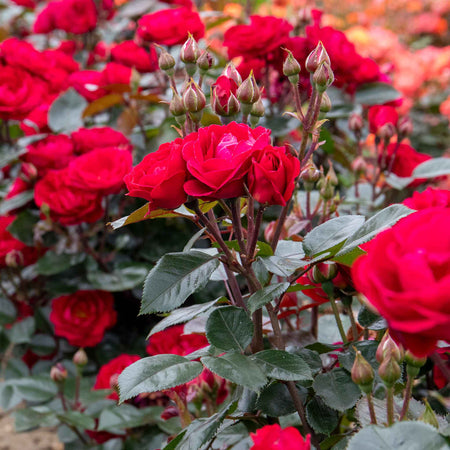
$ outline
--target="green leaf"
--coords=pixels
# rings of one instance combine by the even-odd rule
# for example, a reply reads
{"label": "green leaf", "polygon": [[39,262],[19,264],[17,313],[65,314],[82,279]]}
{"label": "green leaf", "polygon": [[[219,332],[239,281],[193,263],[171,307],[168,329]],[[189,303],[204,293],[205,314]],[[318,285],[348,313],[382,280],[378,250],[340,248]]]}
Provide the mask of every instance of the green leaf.
{"label": "green leaf", "polygon": [[140,409],[128,404],[122,404],[118,406],[116,405],[102,410],[99,417],[98,425],[96,429],[98,431],[106,431],[115,433],[119,430],[138,427],[150,423],[156,423],[159,417],[162,412],[162,408],[156,407],[140,408]]}
{"label": "green leaf", "polygon": [[164,450],[175,450],[183,438],[186,432],[186,429],[185,429],[168,443],[163,449]]}
{"label": "green leaf", "polygon": [[316,432],[328,435],[336,428],[339,422],[339,417],[338,412],[328,406],[317,396],[314,396],[309,402],[306,407],[306,413],[307,421]]}
{"label": "green leaf", "polygon": [[362,306],[358,313],[358,319],[357,317],[358,322],[361,326],[369,329],[378,331],[387,328],[387,323],[385,319],[381,316],[375,313],[365,306]]}
{"label": "green leaf", "polygon": [[45,275],[52,275],[57,274],[66,270],[73,266],[82,262],[85,260],[86,254],[82,253],[69,254],[67,253],[57,253],[50,250],[45,253],[45,255],[38,260],[36,264],[36,270],[38,274]]}
{"label": "green leaf", "polygon": [[301,356],[293,354],[280,350],[264,350],[253,355],[253,359],[265,373],[269,377],[285,381],[290,381],[311,380],[312,378],[311,370]]}
{"label": "green leaf", "polygon": [[398,91],[391,85],[387,83],[377,82],[373,83],[368,83],[364,84],[357,89],[354,98],[355,103],[369,106],[374,105],[381,105],[387,102],[399,99],[401,97],[401,93]]}
{"label": "green leaf", "polygon": [[140,314],[146,314],[158,312],[168,312],[178,307],[192,294],[206,285],[211,275],[218,266],[220,262],[216,258],[201,252],[196,251],[192,251],[187,253],[170,253],[163,256],[149,273],[145,281]]}
{"label": "green leaf", "polygon": [[220,357],[204,356],[200,361],[210,370],[214,373],[232,382],[257,392],[266,384],[267,380],[263,372],[259,369],[258,365],[249,358],[238,353],[228,353]]}
{"label": "green leaf", "polygon": [[152,329],[147,338],[158,332],[162,331],[167,328],[181,323],[185,323],[201,315],[209,313],[213,308],[216,303],[224,297],[219,297],[219,298],[209,302],[190,306],[189,307],[179,308],[173,311],[166,317],[156,324]]}
{"label": "green leaf", "polygon": [[11,198],[6,200],[2,200],[0,207],[0,216],[6,215],[8,213],[25,205],[29,202],[34,199],[34,191],[30,190],[19,193]]}
{"label": "green leaf", "polygon": [[67,411],[61,414],[56,415],[60,421],[68,425],[83,429],[83,430],[88,429],[95,429],[95,420],[91,417],[79,411],[71,410],[73,411]]}
{"label": "green leaf", "polygon": [[53,336],[46,334],[40,333],[34,335],[31,343],[30,348],[33,352],[39,356],[44,356],[52,354],[56,349],[56,342]]}
{"label": "green leaf", "polygon": [[12,323],[15,319],[17,314],[16,309],[12,302],[4,297],[0,297],[0,326],[3,325]]}
{"label": "green leaf", "polygon": [[265,414],[272,417],[279,417],[296,412],[296,408],[285,384],[281,383],[272,383],[263,389],[260,393],[256,403],[256,409],[260,410]]}
{"label": "green leaf", "polygon": [[358,386],[354,384],[349,373],[341,368],[336,368],[329,372],[318,374],[314,380],[313,387],[315,391],[328,406],[339,411],[343,412],[353,407],[361,396],[361,392]]}
{"label": "green leaf", "polygon": [[341,368],[342,367],[349,371],[352,369],[355,358],[355,352],[354,347],[361,352],[362,355],[369,363],[374,369],[376,374],[379,364],[376,359],[376,353],[378,346],[378,342],[371,340],[369,341],[365,341],[357,342],[353,345],[345,350],[344,352],[340,352],[338,357]]}
{"label": "green leaf", "polygon": [[450,158],[441,157],[439,158],[434,158],[430,160],[424,162],[415,167],[412,173],[412,177],[415,179],[419,178],[432,178],[446,175],[450,174]]}
{"label": "green leaf", "polygon": [[94,272],[88,272],[87,278],[94,288],[112,292],[117,292],[132,289],[143,284],[148,272],[148,268],[145,264],[131,263],[124,268],[117,268],[112,272],[110,273],[98,271]]}
{"label": "green leaf", "polygon": [[290,285],[287,281],[283,283],[276,283],[265,287],[251,295],[248,301],[247,306],[251,314],[273,300],[277,298],[286,292]]}
{"label": "green leaf", "polygon": [[11,381],[19,394],[24,399],[31,402],[45,402],[55,397],[57,393],[57,385],[47,376],[39,375],[12,380]]}
{"label": "green leaf", "polygon": [[17,344],[29,343],[35,330],[35,321],[33,317],[26,317],[26,318],[17,322],[9,329],[4,331],[11,342]]}
{"label": "green leaf", "polygon": [[214,310],[209,316],[206,325],[206,337],[210,343],[219,349],[227,351],[230,350],[238,350],[243,353],[252,340],[253,336],[254,326],[252,321],[243,309],[233,306],[226,306]]}
{"label": "green leaf", "polygon": [[57,133],[69,133],[83,126],[82,114],[88,103],[81,95],[77,93],[75,89],[70,88],[60,95],[51,105],[48,114],[48,125],[51,130]]}
{"label": "green leaf", "polygon": [[347,252],[343,254],[340,252],[332,258],[331,257],[331,261],[332,261],[351,267],[356,260],[358,258],[366,253],[365,251],[358,247],[356,247],[348,252]]}
{"label": "green leaf", "polygon": [[[311,257],[314,257],[337,246],[354,234],[361,226],[364,222],[364,216],[354,215],[349,215],[347,216],[343,216],[332,219],[315,228],[309,233],[305,237],[303,241],[303,247],[306,254]],[[334,253],[337,253],[338,248]]]}
{"label": "green leaf", "polygon": [[156,356],[148,357],[141,359],[124,369],[119,378],[120,401],[122,402],[141,393],[154,392],[178,386],[192,380],[200,374],[202,370],[202,365],[198,362],[188,360],[178,355],[162,354]]}
{"label": "green leaf", "polygon": [[39,216],[34,215],[30,210],[25,210],[18,214],[16,218],[8,228],[8,230],[11,234],[22,242],[30,246],[34,246],[33,229],[34,227],[39,220]]}
{"label": "green leaf", "polygon": [[54,412],[50,411],[40,412],[33,410],[35,409],[28,408],[26,409],[20,409],[14,413],[15,425],[15,431],[19,433],[33,429],[39,427],[46,427],[54,426],[58,425],[58,421]]}
{"label": "green leaf", "polygon": [[398,422],[387,428],[374,425],[365,427],[351,439],[346,450],[425,450],[448,450],[448,444],[445,438],[438,433],[436,429],[429,425],[419,422]]}
{"label": "green leaf", "polygon": [[356,233],[347,240],[344,245],[336,255],[339,256],[351,251],[356,247],[370,240],[377,234],[393,225],[402,218],[407,216],[415,211],[401,204],[393,204],[382,210],[367,220],[356,232]]}

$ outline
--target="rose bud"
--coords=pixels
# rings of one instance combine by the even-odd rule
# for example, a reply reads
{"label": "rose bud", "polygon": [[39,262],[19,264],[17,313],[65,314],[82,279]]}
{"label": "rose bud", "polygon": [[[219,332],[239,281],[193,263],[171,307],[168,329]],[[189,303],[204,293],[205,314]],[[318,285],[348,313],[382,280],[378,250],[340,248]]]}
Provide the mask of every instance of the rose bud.
{"label": "rose bud", "polygon": [[261,97],[259,100],[252,105],[252,108],[250,112],[250,121],[253,127],[255,127],[258,123],[260,118],[264,116],[265,112],[265,109]]}
{"label": "rose bud", "polygon": [[50,369],[50,378],[56,383],[60,383],[64,382],[67,378],[68,374],[67,369],[60,363],[58,363]]}
{"label": "rose bud", "polygon": [[297,60],[294,57],[291,51],[285,50],[288,54],[288,55],[283,64],[283,73],[289,80],[293,85],[297,85],[299,81],[299,74],[301,70],[301,67]]}
{"label": "rose bud", "polygon": [[352,161],[351,166],[352,170],[357,174],[361,174],[366,172],[367,168],[367,166],[366,162],[362,156],[358,156]]}
{"label": "rose bud", "polygon": [[27,162],[23,162],[21,168],[21,178],[25,181],[29,183],[34,181],[37,179],[38,175],[38,171],[35,165],[31,163]]}
{"label": "rose bud", "polygon": [[182,101],[183,99],[183,104],[185,108],[188,112],[194,113],[199,112],[206,106],[206,98],[204,94],[200,88],[195,81],[191,79],[186,88],[183,94]]}
{"label": "rose bud", "polygon": [[183,102],[180,96],[174,91],[173,90],[173,95],[172,100],[169,105],[169,110],[171,114],[175,117],[181,116],[185,114],[186,110],[183,104]]}
{"label": "rose bud", "polygon": [[333,166],[330,162],[330,166],[326,176],[326,180],[334,186],[338,185],[338,179]]}
{"label": "rose bud", "polygon": [[237,91],[237,99],[244,104],[250,105],[256,103],[260,99],[261,95],[260,91],[252,71],[247,79],[242,82]]}
{"label": "rose bud", "polygon": [[223,75],[221,75],[211,87],[211,104],[212,108],[218,115],[227,117],[238,113],[240,109],[240,105],[238,99],[236,98],[236,94],[238,86],[233,80]]}
{"label": "rose bud", "polygon": [[83,348],[81,348],[77,350],[77,351],[74,355],[72,360],[74,364],[80,368],[85,366],[87,364],[88,360],[87,354]]}
{"label": "rose bud", "polygon": [[311,73],[315,73],[321,64],[325,62],[329,65],[331,64],[329,56],[321,41],[319,42],[315,49],[309,54],[306,60],[305,65],[306,69]]}
{"label": "rose bud", "polygon": [[392,137],[396,134],[395,126],[391,123],[386,123],[380,127],[377,133],[378,136],[383,140],[387,142],[389,142]]}
{"label": "rose bud", "polygon": [[332,279],[336,277],[338,271],[336,263],[332,262],[320,263],[314,266],[312,272],[308,272],[308,278],[314,283],[323,283],[327,281],[331,281]]}
{"label": "rose bud", "polygon": [[399,134],[402,138],[411,135],[413,131],[413,125],[411,119],[408,117],[404,117],[399,120],[398,125],[398,130]]}
{"label": "rose bud", "polygon": [[323,62],[317,69],[314,73],[312,79],[314,84],[319,92],[323,92],[333,83],[334,79],[334,74],[329,63]]}
{"label": "rose bud", "polygon": [[222,75],[226,76],[226,77],[231,79],[239,86],[242,82],[242,78],[241,76],[232,62],[229,62],[225,67],[222,73]]}
{"label": "rose bud", "polygon": [[387,331],[380,342],[378,346],[376,354],[376,358],[379,363],[383,362],[385,358],[392,357],[399,363],[403,358],[403,352],[395,342],[390,336],[388,331]]}
{"label": "rose bud", "polygon": [[308,163],[308,167],[301,171],[300,178],[305,184],[313,184],[317,182],[320,178],[321,173],[320,172],[317,168],[312,160],[311,158]]}
{"label": "rose bud", "polygon": [[15,269],[19,268],[24,266],[24,257],[22,252],[18,250],[15,249],[10,251],[5,255],[5,265],[10,268]]}
{"label": "rose bud", "polygon": [[348,126],[350,130],[354,133],[359,133],[362,131],[364,124],[363,119],[360,114],[356,113],[352,113],[349,118],[348,121]]}
{"label": "rose bud", "polygon": [[324,92],[321,99],[320,110],[322,112],[326,113],[330,111],[332,107],[331,101],[327,93],[325,92]]}
{"label": "rose bud", "polygon": [[200,56],[200,51],[197,43],[193,36],[189,33],[189,37],[183,45],[180,52],[180,58],[184,63],[188,63],[195,64]]}
{"label": "rose bud", "polygon": [[197,61],[197,64],[202,74],[206,73],[212,66],[214,62],[214,60],[212,56],[209,52],[205,50],[200,56]]}
{"label": "rose bud", "polygon": [[426,363],[427,359],[426,357],[420,358],[414,356],[411,352],[407,350],[405,353],[405,355],[404,359],[407,365],[406,367],[407,371],[407,374],[413,378],[417,376],[419,372],[421,367]]}
{"label": "rose bud", "polygon": [[401,376],[401,369],[398,363],[395,358],[389,355],[383,361],[379,367],[378,372],[380,377],[386,386],[386,387],[391,388],[397,381]]}
{"label": "rose bud", "polygon": [[172,55],[170,55],[167,51],[163,50],[162,51],[159,57],[158,62],[160,69],[166,72],[169,76],[173,75],[174,71],[173,69],[175,66],[175,60]]}
{"label": "rose bud", "polygon": [[374,371],[372,367],[368,362],[362,355],[360,351],[356,350],[356,355],[353,366],[351,372],[351,376],[354,383],[358,385],[363,393],[368,394],[372,392],[372,388],[374,379]]}

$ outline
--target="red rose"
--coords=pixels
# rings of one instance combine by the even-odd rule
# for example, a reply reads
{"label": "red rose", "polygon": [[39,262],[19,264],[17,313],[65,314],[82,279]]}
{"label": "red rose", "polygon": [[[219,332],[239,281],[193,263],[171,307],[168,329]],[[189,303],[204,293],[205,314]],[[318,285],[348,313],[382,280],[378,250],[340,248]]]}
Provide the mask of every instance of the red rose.
{"label": "red rose", "polygon": [[162,144],[156,152],[146,155],[142,161],[136,166],[132,170],[124,179],[128,189],[130,196],[143,198],[149,201],[151,209],[176,209],[186,201],[187,197],[183,187],[187,176],[186,169],[186,164],[181,155],[182,139],[179,138],[169,143]]}
{"label": "red rose", "polygon": [[100,219],[104,213],[101,204],[101,197],[95,192],[91,192],[74,187],[68,183],[68,175],[67,168],[63,170],[50,171],[36,184],[34,196],[37,206],[40,207],[45,203],[50,210],[50,215],[53,220],[65,225],[74,225],[86,222],[91,223]]}
{"label": "red rose", "polygon": [[182,7],[183,8],[168,9],[157,11],[157,12],[145,15],[138,21],[138,28],[137,32],[138,36],[147,41],[154,42],[158,44],[170,46],[182,44],[187,40],[189,33],[197,40],[201,39],[204,35],[205,31],[205,27],[198,13],[188,8]]}
{"label": "red rose", "polygon": [[80,154],[86,153],[96,148],[111,147],[119,147],[125,149],[131,150],[131,146],[129,141],[121,132],[117,131],[110,127],[97,127],[93,128],[81,128],[70,135],[74,143],[75,149],[75,153]]}
{"label": "red rose", "polygon": [[148,51],[131,40],[129,41],[124,41],[114,46],[111,50],[111,56],[113,60],[126,66],[133,67],[138,71],[142,73],[153,72],[159,70],[158,60],[158,56],[154,47],[150,46]]}
{"label": "red rose", "polygon": [[[117,357],[113,359],[106,364],[101,367],[97,375],[95,384],[93,390],[105,389],[112,389],[117,383],[117,378],[126,367],[139,360],[140,358],[138,355],[122,354]],[[118,396],[116,392],[113,392],[106,397],[114,400],[118,400]]]}
{"label": "red rose", "polygon": [[71,86],[81,95],[88,101],[91,102],[104,96],[108,94],[108,91],[107,91],[101,87],[103,79],[103,73],[92,70],[82,70],[71,74],[68,81],[70,86]]}
{"label": "red rose", "polygon": [[396,126],[398,121],[398,114],[395,108],[391,106],[380,106],[376,105],[369,108],[368,116],[370,132],[376,134],[382,126],[388,123],[393,124],[391,125]]}
{"label": "red rose", "polygon": [[48,112],[50,108],[50,103],[42,103],[32,110],[21,123],[20,127],[26,136],[44,133],[50,133],[51,131],[48,125]]}
{"label": "red rose", "polygon": [[297,157],[288,152],[285,147],[276,147],[268,146],[263,149],[255,153],[248,176],[248,184],[249,190],[253,197],[260,203],[267,203],[271,205],[278,205],[285,206],[287,202],[291,197],[295,187],[295,180],[298,176],[300,171],[300,163]]}
{"label": "red rose", "polygon": [[272,425],[267,425],[257,430],[256,433],[249,433],[254,443],[250,450],[311,450],[310,435],[307,435],[305,440],[295,427],[289,427],[282,429],[280,425],[276,424]]}
{"label": "red rose", "polygon": [[185,190],[188,195],[211,200],[238,197],[244,194],[244,184],[246,176],[251,164],[251,159],[255,151],[262,149],[270,144],[270,130],[260,127],[253,129],[246,125],[233,122],[224,126],[213,125],[202,128],[196,133],[189,134],[184,140],[182,154],[187,164],[187,168],[192,178],[185,183]]}
{"label": "red rose", "polygon": [[439,207],[446,208],[450,208],[450,191],[442,189],[436,189],[429,187],[423,192],[414,192],[412,197],[408,198],[403,201],[403,204],[412,209],[419,210],[430,208]]}
{"label": "red rose", "polygon": [[238,113],[239,103],[236,97],[236,94],[238,87],[237,83],[233,80],[222,74],[211,87],[211,106],[216,113],[223,116],[227,116]]}
{"label": "red rose", "polygon": [[71,160],[75,158],[73,142],[67,135],[50,135],[43,139],[30,144],[27,148],[27,153],[22,158],[23,160],[33,164],[37,168],[39,176],[42,177],[49,169],[61,169],[66,167]]}
{"label": "red rose", "polygon": [[198,334],[184,334],[184,325],[176,325],[154,334],[150,338],[146,348],[148,355],[169,354],[174,354],[184,356],[202,348],[209,344],[205,336]]}
{"label": "red rose", "polygon": [[71,345],[81,347],[89,347],[97,345],[103,338],[105,330],[115,325],[117,319],[117,315],[114,309],[114,299],[111,293],[105,291],[95,290],[82,290],[71,294],[62,296],[53,300],[52,305],[52,310],[50,314],[50,319],[55,328],[55,335],[65,337]]}
{"label": "red rose", "polygon": [[14,254],[14,258],[20,265],[25,266],[34,263],[38,256],[36,251],[33,247],[29,247],[14,237],[7,229],[12,224],[16,218],[16,216],[0,216],[0,267],[5,267],[6,264],[5,259],[9,253]]}
{"label": "red rose", "polygon": [[14,67],[7,66],[0,69],[0,118],[4,120],[19,120],[23,119],[35,108],[40,104],[47,93],[46,87],[44,83],[32,76],[24,70]]}
{"label": "red rose", "polygon": [[113,62],[106,65],[101,74],[102,76],[100,82],[102,87],[107,88],[108,86],[120,84],[129,85],[131,78],[132,72],[131,68],[124,65]]}
{"label": "red rose", "polygon": [[111,148],[106,147],[93,150],[73,160],[68,169],[68,178],[71,185],[81,189],[93,192],[98,192],[104,195],[118,193],[124,185],[123,178],[132,169],[132,154],[127,150],[123,150],[119,148]]}
{"label": "red rose", "polygon": [[[400,177],[410,177],[414,169],[420,164],[431,159],[431,156],[423,153],[417,152],[414,148],[407,144],[402,144],[392,143],[387,146],[386,153],[387,153],[386,164],[388,168],[391,164],[392,157],[394,161],[392,165],[392,173]],[[414,187],[419,185],[426,181],[425,179],[417,179],[408,185],[410,187]]]}
{"label": "red rose", "polygon": [[352,269],[352,274],[356,289],[365,295],[369,301],[388,322],[392,336],[418,357],[423,357],[434,351],[437,340],[450,340],[450,304],[448,297],[450,286],[450,209],[442,208],[432,208],[413,213],[400,221],[391,228],[381,233],[366,245],[367,254],[357,259]]}
{"label": "red rose", "polygon": [[[433,370],[433,380],[437,388],[441,389],[447,386],[448,382],[445,376],[438,365],[434,365]],[[437,348],[436,352],[442,360],[445,367],[450,371],[450,347]]]}

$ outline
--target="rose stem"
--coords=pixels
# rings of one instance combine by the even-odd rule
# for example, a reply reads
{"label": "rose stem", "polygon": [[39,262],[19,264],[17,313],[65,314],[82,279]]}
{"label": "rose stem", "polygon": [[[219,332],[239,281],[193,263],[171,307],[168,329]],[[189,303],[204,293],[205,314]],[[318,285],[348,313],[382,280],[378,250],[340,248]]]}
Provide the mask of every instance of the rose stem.
{"label": "rose stem", "polygon": [[390,386],[387,390],[387,395],[386,399],[387,403],[387,416],[388,424],[389,426],[393,424],[394,422],[394,388]]}
{"label": "rose stem", "polygon": [[337,306],[336,301],[334,298],[334,296],[329,294],[329,298],[333,313],[335,317],[336,323],[338,327],[340,335],[344,345],[348,343],[346,336],[341,319],[339,313]]}
{"label": "rose stem", "polygon": [[371,393],[366,394],[368,405],[371,422],[371,424],[377,424],[377,421],[374,407],[372,395]]}
{"label": "rose stem", "polygon": [[410,375],[408,373],[407,378],[407,382],[405,391],[405,395],[403,404],[400,416],[400,421],[404,420],[408,411],[409,407],[410,400],[412,395],[413,383],[414,378]]}

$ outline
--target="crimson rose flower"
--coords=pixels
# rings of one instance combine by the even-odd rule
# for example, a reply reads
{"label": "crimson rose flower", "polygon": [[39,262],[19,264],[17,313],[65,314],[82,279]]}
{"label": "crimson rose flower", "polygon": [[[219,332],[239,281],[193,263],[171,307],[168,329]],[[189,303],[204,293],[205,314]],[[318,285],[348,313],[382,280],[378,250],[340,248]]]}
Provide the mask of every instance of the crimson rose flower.
{"label": "crimson rose flower", "polygon": [[202,348],[209,344],[205,336],[198,334],[184,334],[184,325],[176,325],[154,334],[150,338],[146,348],[148,355],[169,354],[176,354],[182,356],[186,355]]}
{"label": "crimson rose flower", "polygon": [[[138,355],[122,354],[117,357],[113,359],[106,364],[101,367],[96,378],[96,381],[93,390],[105,389],[113,389],[114,386],[117,385],[117,378],[126,367],[139,360],[140,358]],[[120,399],[115,391],[114,391],[106,397],[110,399],[117,400]]]}
{"label": "crimson rose flower", "polygon": [[189,33],[197,40],[201,39],[204,35],[205,31],[205,27],[198,13],[185,7],[161,10],[144,16],[138,21],[138,28],[137,32],[138,36],[147,41],[158,43],[157,44],[170,46],[182,44],[187,40]]}
{"label": "crimson rose flower", "polygon": [[120,84],[129,85],[131,78],[132,72],[131,68],[119,63],[111,62],[106,65],[101,74],[100,85],[105,88],[111,85],[115,85]]}
{"label": "crimson rose flower", "polygon": [[248,176],[248,188],[253,197],[260,203],[267,203],[271,205],[278,205],[285,206],[292,195],[295,185],[295,180],[299,174],[300,170],[300,163],[297,157],[288,152],[285,147],[276,147],[268,146],[263,149],[255,153]]}
{"label": "crimson rose flower", "polygon": [[68,81],[71,86],[81,95],[88,101],[91,102],[104,96],[108,94],[108,91],[107,91],[101,87],[103,80],[102,73],[92,70],[82,70],[71,74]]}
{"label": "crimson rose flower", "polygon": [[26,136],[28,136],[43,133],[50,133],[51,131],[48,125],[48,113],[50,108],[50,104],[53,100],[51,96],[46,103],[42,103],[30,112],[21,123],[20,127]]}
{"label": "crimson rose flower", "polygon": [[74,225],[86,222],[91,223],[96,221],[101,218],[104,212],[101,203],[101,198],[97,192],[91,192],[77,188],[69,184],[68,179],[68,172],[66,168],[62,170],[50,171],[36,184],[34,196],[37,206],[40,207],[45,203],[50,210],[50,215],[53,220],[65,225]]}
{"label": "crimson rose flower", "polygon": [[239,103],[236,97],[236,94],[238,87],[237,83],[232,79],[222,74],[211,87],[211,105],[214,111],[219,115],[228,116],[238,112]]}
{"label": "crimson rose flower", "polygon": [[52,305],[52,310],[50,314],[50,319],[55,328],[55,335],[65,337],[71,345],[81,347],[89,347],[97,345],[103,338],[105,330],[115,325],[117,319],[117,315],[114,309],[114,299],[111,293],[99,290],[82,290],[71,294],[62,296],[53,300]]}
{"label": "crimson rose flower", "polygon": [[122,133],[110,127],[97,127],[93,128],[81,128],[70,135],[74,143],[75,149],[75,153],[80,154],[86,153],[96,148],[111,147],[119,147],[131,150],[130,142]]}
{"label": "crimson rose flower", "polygon": [[276,424],[272,425],[267,425],[257,430],[256,433],[249,433],[254,443],[250,450],[310,450],[311,446],[310,441],[310,435],[307,435],[305,440],[295,427],[289,427],[282,429],[280,425]]}
{"label": "crimson rose flower", "polygon": [[352,274],[356,289],[365,295],[369,301],[387,321],[392,336],[418,357],[423,357],[433,352],[438,340],[450,340],[450,304],[448,297],[450,286],[450,208],[430,208],[412,214],[403,219],[391,228],[381,233],[366,245],[367,254],[357,259],[352,269]]}
{"label": "crimson rose flower", "polygon": [[150,209],[176,209],[186,201],[187,197],[183,187],[187,176],[186,171],[186,164],[181,155],[182,141],[181,137],[169,143],[162,144],[156,152],[146,155],[142,161],[136,166],[132,170],[124,179],[130,196],[144,198],[150,202]]}
{"label": "crimson rose flower", "polygon": [[398,121],[398,114],[395,108],[391,106],[377,105],[369,108],[368,116],[370,132],[376,134],[381,127],[386,124],[390,123],[394,126],[396,126]]}
{"label": "crimson rose flower", "polygon": [[71,160],[75,158],[73,142],[67,135],[50,135],[43,139],[30,144],[27,148],[27,153],[22,158],[23,160],[33,164],[37,168],[39,176],[43,176],[49,169],[61,169],[66,167]]}
{"label": "crimson rose flower", "polygon": [[68,169],[68,177],[70,185],[74,187],[92,192],[97,192],[103,195],[118,193],[124,185],[123,178],[132,169],[132,154],[127,150],[123,150],[119,148],[111,148],[106,147],[93,150],[85,154],[80,156],[71,162]]}
{"label": "crimson rose flower", "polygon": [[450,191],[442,189],[436,189],[429,187],[423,192],[414,192],[412,197],[408,198],[403,201],[403,204],[412,209],[419,210],[437,207],[450,208]]}
{"label": "crimson rose flower", "polygon": [[213,125],[202,128],[196,133],[192,133],[184,139],[182,154],[187,164],[187,168],[192,178],[187,181],[184,187],[187,194],[199,198],[210,200],[239,197],[244,194],[244,186],[245,178],[250,167],[253,154],[270,144],[270,130],[260,127],[253,129],[246,125],[233,122],[225,126]]}
{"label": "crimson rose flower", "polygon": [[153,72],[159,70],[158,60],[158,56],[154,47],[150,46],[148,51],[133,41],[129,40],[130,41],[124,41],[114,46],[111,50],[111,56],[113,60],[126,66],[133,67],[138,71],[142,73]]}

